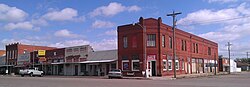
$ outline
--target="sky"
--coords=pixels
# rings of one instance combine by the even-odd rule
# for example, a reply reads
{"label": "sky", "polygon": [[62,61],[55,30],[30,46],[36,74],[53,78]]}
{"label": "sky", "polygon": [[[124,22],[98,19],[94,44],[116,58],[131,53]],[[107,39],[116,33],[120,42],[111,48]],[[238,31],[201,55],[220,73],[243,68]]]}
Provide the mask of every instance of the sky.
{"label": "sky", "polygon": [[156,18],[161,17],[165,24],[172,25],[172,18],[165,15],[174,11],[182,12],[183,13],[177,16],[177,28],[181,29],[188,32],[205,38],[214,41],[219,44],[219,54],[228,57],[226,42],[231,42],[231,58],[246,57],[246,52],[250,52],[250,48],[249,44],[250,40],[249,35],[250,37],[250,0],[0,0],[0,50],[5,49],[5,45],[10,43],[19,42],[25,44],[46,46],[59,47],[65,47],[90,44],[96,50],[102,50],[117,49],[117,26],[138,22],[139,17],[148,18]]}

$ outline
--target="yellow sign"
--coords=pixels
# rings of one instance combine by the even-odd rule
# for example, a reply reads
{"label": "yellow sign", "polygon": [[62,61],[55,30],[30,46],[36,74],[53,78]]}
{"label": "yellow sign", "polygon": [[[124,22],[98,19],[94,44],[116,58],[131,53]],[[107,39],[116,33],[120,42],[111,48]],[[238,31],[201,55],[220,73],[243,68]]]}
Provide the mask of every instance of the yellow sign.
{"label": "yellow sign", "polygon": [[45,56],[45,52],[47,51],[43,50],[38,50],[38,56]]}

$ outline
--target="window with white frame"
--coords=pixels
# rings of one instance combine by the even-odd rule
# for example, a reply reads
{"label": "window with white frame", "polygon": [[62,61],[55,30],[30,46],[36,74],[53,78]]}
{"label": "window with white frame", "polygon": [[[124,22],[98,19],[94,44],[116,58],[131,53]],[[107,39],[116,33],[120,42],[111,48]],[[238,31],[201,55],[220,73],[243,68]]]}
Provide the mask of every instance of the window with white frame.
{"label": "window with white frame", "polygon": [[128,47],[128,40],[126,36],[124,36],[123,39],[123,47],[126,48]]}
{"label": "window with white frame", "polygon": [[184,70],[185,65],[183,64],[185,64],[183,60],[182,63],[182,70]]}
{"label": "window with white frame", "polygon": [[124,71],[128,71],[129,69],[129,61],[127,60],[122,60],[122,70]]}
{"label": "window with white frame", "polygon": [[156,46],[156,34],[148,34],[147,37],[147,46],[154,47]]}
{"label": "window with white frame", "polygon": [[168,60],[168,70],[172,70],[172,60]]}
{"label": "window with white frame", "polygon": [[176,68],[174,69],[179,70],[179,60],[175,60],[175,66]]}
{"label": "window with white frame", "polygon": [[163,60],[163,71],[166,71],[167,69],[167,62],[164,58]]}
{"label": "window with white frame", "polygon": [[162,35],[162,47],[165,47],[165,35]]}
{"label": "window with white frame", "polygon": [[132,60],[132,71],[139,71],[140,69],[140,65],[139,60]]}

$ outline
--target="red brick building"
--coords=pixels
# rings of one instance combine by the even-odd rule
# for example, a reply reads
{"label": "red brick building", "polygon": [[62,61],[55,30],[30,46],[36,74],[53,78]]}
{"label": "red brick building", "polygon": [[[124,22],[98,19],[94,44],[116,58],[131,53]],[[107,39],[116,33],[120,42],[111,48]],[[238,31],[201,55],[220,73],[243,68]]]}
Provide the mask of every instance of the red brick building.
{"label": "red brick building", "polygon": [[2,55],[6,54],[5,51],[6,50],[0,50],[0,56],[4,56]]}
{"label": "red brick building", "polygon": [[[218,61],[218,44],[209,40],[200,37],[186,32],[176,28],[176,38],[175,42],[176,46],[176,60],[174,60],[172,56],[173,54],[173,42],[172,27],[163,23],[161,18],[156,19],[152,18],[144,19],[141,17],[138,23],[118,26],[118,68],[122,70],[124,75],[128,75],[143,76],[142,72],[146,70],[146,62],[148,62],[148,71],[150,76],[160,76],[173,75],[173,61],[177,62],[176,63],[176,68],[177,74],[205,73],[214,71],[214,65],[213,67],[214,60]],[[144,49],[146,44],[146,50]],[[145,57],[146,55],[146,59],[145,61]]]}
{"label": "red brick building", "polygon": [[[6,63],[7,65],[11,65],[13,67],[9,67],[12,68],[9,70],[11,70],[10,72],[14,70],[16,70],[13,72],[18,71],[18,69],[14,69],[17,65],[17,61],[19,57],[19,55],[21,55],[27,53],[28,53],[39,50],[46,50],[55,49],[54,47],[38,46],[30,45],[26,45],[19,43],[14,43],[6,45],[6,59],[7,59]],[[33,62],[32,60],[31,62]]]}

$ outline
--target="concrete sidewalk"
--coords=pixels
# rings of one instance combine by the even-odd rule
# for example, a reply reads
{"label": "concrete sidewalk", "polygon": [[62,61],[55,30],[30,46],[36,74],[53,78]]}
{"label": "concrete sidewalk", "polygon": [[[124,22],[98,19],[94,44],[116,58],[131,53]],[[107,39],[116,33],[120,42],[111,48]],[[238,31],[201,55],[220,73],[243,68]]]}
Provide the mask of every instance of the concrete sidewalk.
{"label": "concrete sidewalk", "polygon": [[[154,77],[150,77],[148,78],[142,77],[122,77],[125,79],[132,79],[147,80],[172,80],[186,78],[193,78],[204,77],[211,76],[215,76],[214,73],[201,73],[197,74],[186,74],[176,75],[176,78],[173,78],[173,76],[168,76],[156,77],[158,76]],[[228,73],[226,72],[219,72],[221,73],[217,73],[216,76],[219,75],[228,75]]]}

